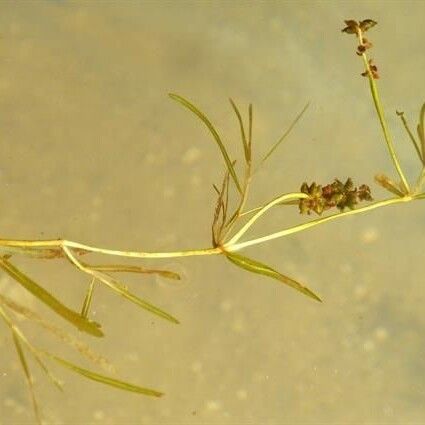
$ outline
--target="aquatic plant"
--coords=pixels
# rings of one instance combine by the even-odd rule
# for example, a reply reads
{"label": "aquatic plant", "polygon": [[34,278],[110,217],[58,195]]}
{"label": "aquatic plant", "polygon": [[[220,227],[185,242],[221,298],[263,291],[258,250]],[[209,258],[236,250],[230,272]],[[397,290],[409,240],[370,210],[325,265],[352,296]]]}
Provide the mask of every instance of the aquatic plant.
{"label": "aquatic plant", "polygon": [[[174,316],[128,290],[122,282],[114,276],[118,273],[157,274],[170,279],[180,279],[179,275],[171,271],[159,269],[148,269],[138,265],[104,264],[92,264],[86,260],[91,254],[138,259],[221,255],[239,268],[277,280],[316,301],[321,301],[320,297],[305,285],[265,264],[239,253],[244,248],[264,243],[351,215],[363,213],[382,207],[425,198],[423,189],[425,177],[425,103],[421,108],[415,136],[402,112],[397,112],[419,159],[418,177],[412,187],[408,182],[395,150],[382,105],[376,80],[379,79],[378,67],[368,55],[373,46],[364,34],[376,25],[375,21],[368,19],[362,21],[348,20],[342,31],[355,36],[357,40],[356,54],[362,58],[364,69],[361,75],[367,78],[372,99],[387,148],[397,174],[396,181],[380,173],[374,178],[377,183],[391,193],[391,198],[376,201],[372,199],[370,187],[364,183],[356,187],[350,177],[344,181],[338,179],[326,184],[304,182],[298,191],[280,194],[265,204],[247,209],[249,191],[255,172],[274,154],[304,113],[308,105],[297,116],[288,129],[270,148],[267,154],[254,161],[253,148],[253,106],[249,105],[246,120],[234,100],[229,101],[239,127],[243,156],[237,163],[242,165],[242,172],[238,172],[235,159],[231,158],[224,142],[218,131],[207,116],[189,100],[177,94],[170,94],[171,99],[193,113],[208,130],[221,153],[225,167],[221,184],[212,186],[217,196],[211,227],[211,247],[186,251],[160,252],[125,251],[95,247],[65,239],[41,240],[22,240],[0,239],[0,268],[16,282],[59,316],[80,331],[95,337],[103,337],[102,326],[91,318],[95,286],[102,284],[118,295],[146,310],[150,313],[173,324],[180,323]],[[37,403],[33,386],[33,378],[27,360],[27,354],[32,355],[40,367],[57,387],[61,388],[60,382],[49,370],[46,361],[52,361],[88,379],[120,389],[155,397],[162,397],[162,392],[113,378],[109,374],[114,370],[104,357],[97,354],[74,336],[48,321],[35,312],[4,294],[0,294],[0,316],[9,329],[29,390],[36,418],[41,424],[41,416]],[[41,260],[65,259],[90,280],[79,311],[72,309],[34,280],[11,261],[17,254]],[[17,324],[17,318],[24,318],[38,325],[109,373],[102,374],[85,368],[33,344]],[[318,218],[255,238],[243,239],[247,232],[272,208],[297,206],[301,214],[318,214]],[[330,215],[321,216],[332,208],[335,212]],[[367,202],[365,206],[357,207],[361,202]]]}

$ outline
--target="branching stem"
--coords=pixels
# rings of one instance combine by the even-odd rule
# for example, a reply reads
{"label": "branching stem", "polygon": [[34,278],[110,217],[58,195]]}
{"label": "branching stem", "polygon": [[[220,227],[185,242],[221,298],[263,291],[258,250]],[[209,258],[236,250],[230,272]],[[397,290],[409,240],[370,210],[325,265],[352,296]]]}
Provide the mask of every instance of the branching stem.
{"label": "branching stem", "polygon": [[[374,104],[388,149],[391,158],[399,176],[404,189],[405,194],[410,193],[410,189],[409,184],[404,174],[399,162],[386,121],[383,109],[378,90],[370,65],[367,55],[364,53],[361,55],[363,60],[369,82],[370,91],[373,99]],[[363,36],[362,32],[359,27],[358,32],[358,37],[361,45],[363,43]]]}
{"label": "branching stem", "polygon": [[361,213],[382,207],[405,202],[411,201],[415,199],[420,199],[424,195],[418,195],[416,196],[409,196],[393,198],[373,203],[364,207],[348,211],[321,218],[302,224],[285,229],[262,237],[231,245],[226,245],[225,249],[229,251],[238,251],[249,246],[257,245],[266,242],[308,229],[324,223],[330,221],[344,217]]}

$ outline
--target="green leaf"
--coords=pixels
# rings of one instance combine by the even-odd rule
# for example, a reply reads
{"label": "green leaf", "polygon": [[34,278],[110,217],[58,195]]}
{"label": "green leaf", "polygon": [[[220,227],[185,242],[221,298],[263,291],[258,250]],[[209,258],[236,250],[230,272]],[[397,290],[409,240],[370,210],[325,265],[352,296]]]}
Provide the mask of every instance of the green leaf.
{"label": "green leaf", "polygon": [[417,127],[417,130],[418,136],[421,142],[422,153],[422,157],[423,157],[425,161],[425,130],[424,126],[425,114],[425,102],[422,106],[420,113],[420,118],[419,123]]}
{"label": "green leaf", "polygon": [[[408,125],[407,121],[404,116],[404,112],[402,112],[396,111],[396,113],[400,118],[405,129],[412,143],[421,162],[424,163],[424,160],[423,155],[419,146],[413,134]],[[419,133],[419,126],[418,128],[418,135]]]}
{"label": "green leaf", "polygon": [[245,132],[242,118],[239,110],[236,105],[232,99],[229,99],[229,100],[236,115],[239,123],[241,135],[241,137],[243,145],[245,157],[246,162],[248,163],[251,161],[251,157],[250,146],[247,140]]}
{"label": "green leaf", "polygon": [[248,139],[248,143],[250,154],[252,154],[252,132],[253,114],[253,108],[251,103],[249,106],[249,126]]}
{"label": "green leaf", "polygon": [[382,187],[394,194],[400,197],[404,197],[405,193],[392,181],[385,175],[383,174],[377,174],[379,175],[375,175],[375,181]]}
{"label": "green leaf", "polygon": [[178,102],[184,106],[196,115],[207,127],[217,143],[225,161],[226,165],[233,180],[239,192],[242,193],[242,190],[231,160],[223,143],[218,133],[210,121],[203,112],[202,112],[194,105],[191,102],[177,94],[169,93],[170,98]]}
{"label": "green leaf", "polygon": [[24,372],[32,403],[35,417],[38,424],[42,424],[40,413],[33,386],[33,381],[31,373],[26,360],[22,345],[19,340],[19,336],[18,336],[12,327],[12,334],[14,343],[22,368]]}
{"label": "green leaf", "polygon": [[146,310],[156,315],[169,321],[174,323],[179,324],[179,321],[174,317],[161,309],[142,299],[131,293],[118,281],[107,274],[95,270],[91,270],[89,266],[83,266],[87,269],[91,271],[90,272],[94,277],[108,286],[115,292],[132,302]]}
{"label": "green leaf", "polygon": [[104,335],[100,328],[100,325],[83,317],[76,312],[68,308],[46,290],[18,269],[6,259],[4,257],[0,257],[0,267],[16,281],[19,283],[41,301],[63,318],[75,326],[80,330],[94,336],[101,337]]}
{"label": "green leaf", "polygon": [[289,134],[295,126],[305,112],[309,106],[308,102],[303,109],[297,116],[294,120],[289,127],[281,137],[272,147],[270,150],[261,161],[258,167],[262,165],[273,153]]}
{"label": "green leaf", "polygon": [[81,316],[85,318],[88,318],[88,316],[92,301],[93,297],[95,278],[93,277],[89,285],[83,304],[81,311]]}
{"label": "green leaf", "polygon": [[90,265],[90,268],[94,270],[108,272],[126,272],[130,273],[151,274],[157,274],[165,278],[177,280],[181,280],[180,274],[170,271],[166,270],[154,269],[149,269],[144,267],[131,265]]}
{"label": "green leaf", "polygon": [[293,288],[307,296],[317,301],[322,302],[320,298],[309,289],[298,282],[289,277],[282,274],[268,266],[262,263],[257,261],[233,252],[225,252],[227,259],[237,266],[249,271],[255,273],[267,276],[277,280]]}
{"label": "green leaf", "polygon": [[103,375],[94,372],[76,365],[62,358],[47,352],[43,353],[54,360],[64,367],[70,369],[70,370],[83,376],[88,379],[122,390],[141,394],[156,397],[160,397],[164,394],[155,390],[143,387],[123,381],[119,380]]}

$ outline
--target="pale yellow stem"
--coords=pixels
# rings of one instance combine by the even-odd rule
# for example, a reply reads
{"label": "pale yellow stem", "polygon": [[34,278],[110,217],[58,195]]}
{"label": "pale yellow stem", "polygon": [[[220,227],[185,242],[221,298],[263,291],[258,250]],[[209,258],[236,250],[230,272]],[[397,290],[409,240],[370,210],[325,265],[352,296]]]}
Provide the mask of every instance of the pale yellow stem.
{"label": "pale yellow stem", "polygon": [[132,258],[169,258],[208,255],[218,254],[221,252],[220,248],[210,248],[184,251],[164,252],[151,252],[129,251],[115,250],[96,247],[64,239],[38,241],[30,240],[12,240],[0,239],[0,248],[32,248],[49,249],[56,248],[63,249],[64,247],[93,253],[97,253],[114,256],[118,256]]}
{"label": "pale yellow stem", "polygon": [[289,200],[307,198],[310,196],[301,192],[299,193],[290,193],[282,195],[276,198],[268,203],[264,206],[243,226],[229,241],[224,244],[225,247],[229,246],[234,245],[259,218],[272,207],[278,204]]}
{"label": "pale yellow stem", "polygon": [[359,214],[367,211],[386,206],[399,203],[408,202],[419,198],[419,196],[407,196],[403,197],[399,197],[377,202],[364,207],[337,214],[321,218],[277,232],[258,238],[235,244],[226,244],[222,247],[227,251],[237,251],[247,247],[259,244],[296,233],[324,223],[330,221],[351,215]]}

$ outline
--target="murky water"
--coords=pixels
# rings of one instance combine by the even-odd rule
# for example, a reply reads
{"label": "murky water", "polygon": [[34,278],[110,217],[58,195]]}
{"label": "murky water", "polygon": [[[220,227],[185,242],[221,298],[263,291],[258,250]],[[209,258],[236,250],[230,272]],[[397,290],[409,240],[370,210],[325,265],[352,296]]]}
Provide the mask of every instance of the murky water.
{"label": "murky water", "polygon": [[[254,155],[264,154],[309,100],[312,106],[287,141],[257,176],[248,205],[255,206],[283,192],[296,191],[304,180],[324,182],[350,176],[373,187],[375,197],[388,196],[373,184],[373,175],[381,171],[394,176],[355,51],[355,40],[340,32],[344,19],[374,18],[380,24],[369,33],[381,75],[380,88],[403,162],[412,178],[418,165],[394,112],[402,109],[413,124],[424,98],[423,1],[343,2],[147,2],[1,1],[0,6],[0,123],[2,144],[0,170],[2,212],[0,222],[2,238],[30,239],[62,237],[99,246],[150,251],[208,247],[215,197],[212,184],[221,182],[223,166],[218,150],[199,121],[166,97],[168,92],[180,93],[198,104],[218,127],[234,155],[239,154],[237,123],[227,99],[231,96],[241,106],[254,103]],[[114,390],[82,379],[52,365],[55,374],[65,381],[65,394],[58,393],[42,373],[36,372],[36,389],[47,422],[57,424],[389,424],[425,423],[425,403],[423,248],[425,242],[422,203],[383,209],[336,222],[244,251],[307,284],[324,298],[322,306],[272,281],[236,269],[223,258],[207,257],[140,262],[145,266],[174,268],[185,276],[179,284],[152,276],[124,277],[130,288],[180,318],[179,326],[159,320],[103,289],[96,293],[95,314],[108,336],[102,340],[83,339],[115,364],[119,377],[164,391],[167,396],[155,400]],[[6,326],[0,330],[0,424],[34,423],[26,387]],[[16,263],[77,309],[88,281],[63,261],[23,260]],[[268,222],[258,224],[252,234],[278,230],[300,220],[295,206],[270,214]],[[22,324],[36,344],[85,365],[90,365],[50,337]],[[0,282],[1,291],[21,298],[21,291],[5,276]],[[30,295],[21,301],[52,318]]]}

